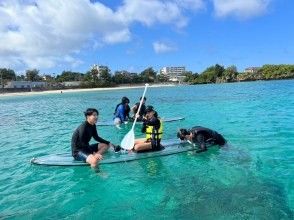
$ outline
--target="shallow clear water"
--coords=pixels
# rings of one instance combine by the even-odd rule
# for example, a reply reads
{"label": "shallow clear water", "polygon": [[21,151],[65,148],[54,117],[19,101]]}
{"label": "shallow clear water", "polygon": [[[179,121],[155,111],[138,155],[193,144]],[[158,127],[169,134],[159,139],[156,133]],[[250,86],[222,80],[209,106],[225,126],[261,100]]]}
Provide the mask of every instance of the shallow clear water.
{"label": "shallow clear water", "polygon": [[[51,167],[30,165],[29,161],[32,157],[52,153],[62,153],[69,152],[72,132],[84,119],[82,113],[87,107],[99,108],[101,121],[111,119],[114,106],[122,96],[128,96],[133,104],[141,95],[144,89],[53,94],[22,97],[0,97],[0,219],[51,219],[55,218],[98,219],[126,219],[130,218],[141,219],[260,219],[293,219],[294,198],[294,81],[290,80],[212,85],[185,86],[162,88],[150,88],[147,92],[147,103],[155,106],[161,116],[169,117],[178,116],[186,116],[184,121],[172,123],[165,123],[165,138],[174,138],[178,128],[200,125],[214,129],[223,134],[229,142],[229,147],[221,149],[215,148],[201,154],[184,153],[158,158],[141,160],[132,162],[100,166],[100,172],[95,172],[88,167]],[[119,131],[112,127],[101,127],[97,129],[101,136],[118,144],[130,127]],[[137,136],[141,135],[137,127]]]}

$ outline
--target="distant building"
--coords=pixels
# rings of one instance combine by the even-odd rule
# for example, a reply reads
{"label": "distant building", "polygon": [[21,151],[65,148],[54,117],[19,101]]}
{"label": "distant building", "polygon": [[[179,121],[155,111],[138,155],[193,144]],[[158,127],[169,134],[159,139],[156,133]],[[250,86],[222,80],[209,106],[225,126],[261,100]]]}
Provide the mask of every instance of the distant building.
{"label": "distant building", "polygon": [[66,81],[68,82],[63,82],[62,85],[66,87],[77,87],[81,85],[81,81]]}
{"label": "distant building", "polygon": [[259,67],[250,67],[246,68],[244,72],[247,73],[257,73],[257,71],[261,68]]}
{"label": "distant building", "polygon": [[185,76],[184,75],[184,74],[186,71],[184,66],[179,66],[181,67],[164,67],[160,70],[160,74],[162,74],[168,77],[169,79],[169,81],[182,81]]}
{"label": "distant building", "polygon": [[45,81],[49,81],[54,79],[55,78],[49,75],[45,75],[41,78]]}
{"label": "distant building", "polygon": [[9,83],[8,81],[4,87],[5,88],[13,88],[17,89],[28,88],[32,89],[33,88],[43,88],[47,87],[47,82],[41,82],[25,81],[10,81]]}

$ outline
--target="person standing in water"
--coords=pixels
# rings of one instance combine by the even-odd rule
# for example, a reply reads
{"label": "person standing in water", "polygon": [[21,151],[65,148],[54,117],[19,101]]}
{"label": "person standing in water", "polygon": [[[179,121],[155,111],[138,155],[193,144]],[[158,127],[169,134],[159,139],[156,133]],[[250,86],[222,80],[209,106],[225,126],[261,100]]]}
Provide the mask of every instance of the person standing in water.
{"label": "person standing in water", "polygon": [[[96,125],[99,113],[97,109],[92,108],[88,108],[84,113],[85,117],[86,117],[86,121],[81,124],[74,132],[72,136],[71,144],[72,154],[75,160],[84,161],[91,165],[91,167],[95,167],[99,161],[103,159],[103,153],[108,150],[110,146],[116,147],[108,141],[100,137],[97,132]],[[99,143],[89,144],[92,137]]]}
{"label": "person standing in water", "polygon": [[118,126],[123,123],[127,122],[129,119],[130,108],[129,105],[130,101],[127,97],[123,97],[120,103],[116,106],[114,114],[114,123],[117,127]]}
{"label": "person standing in water", "polygon": [[226,144],[227,142],[223,136],[217,132],[208,128],[203,127],[199,126],[196,126],[190,129],[188,129],[180,128],[176,136],[182,140],[185,140],[190,142],[199,146],[199,148],[200,148],[198,152],[206,151],[207,149],[207,144],[217,145],[222,146]]}

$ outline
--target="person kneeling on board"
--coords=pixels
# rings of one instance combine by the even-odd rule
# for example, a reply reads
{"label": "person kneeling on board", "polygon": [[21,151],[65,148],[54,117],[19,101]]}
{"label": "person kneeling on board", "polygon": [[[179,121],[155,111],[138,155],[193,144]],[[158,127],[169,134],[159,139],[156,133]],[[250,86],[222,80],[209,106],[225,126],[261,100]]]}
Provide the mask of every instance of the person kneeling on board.
{"label": "person kneeling on board", "polygon": [[181,140],[185,140],[191,143],[199,146],[199,151],[196,152],[202,152],[207,150],[207,144],[212,145],[217,145],[222,146],[226,144],[227,142],[223,136],[217,132],[208,128],[203,127],[199,126],[196,126],[190,129],[185,129],[183,128],[178,131],[177,136]]}
{"label": "person kneeling on board", "polygon": [[114,116],[114,124],[117,126],[121,125],[123,123],[127,123],[130,117],[129,115],[130,111],[130,107],[129,106],[130,100],[126,97],[122,97],[121,103],[118,104],[115,109]]}
{"label": "person kneeling on board", "polygon": [[[91,167],[95,167],[97,164],[97,162],[103,159],[102,155],[111,145],[115,150],[115,146],[108,141],[98,136],[96,125],[99,113],[97,109],[92,108],[88,108],[84,113],[85,117],[86,117],[86,121],[81,124],[75,131],[73,134],[71,144],[72,151],[72,155],[75,160],[84,161],[91,165]],[[99,143],[91,144],[90,146],[89,142],[92,137]]]}
{"label": "person kneeling on board", "polygon": [[[162,149],[163,148],[160,143],[161,141],[163,129],[162,122],[159,118],[157,113],[153,108],[153,106],[147,106],[146,109],[145,113],[145,117],[143,121],[142,132],[146,134],[146,138],[140,139],[135,140],[135,142],[133,150],[137,152],[148,151],[157,151]],[[139,114],[137,114],[137,117],[139,117]]]}

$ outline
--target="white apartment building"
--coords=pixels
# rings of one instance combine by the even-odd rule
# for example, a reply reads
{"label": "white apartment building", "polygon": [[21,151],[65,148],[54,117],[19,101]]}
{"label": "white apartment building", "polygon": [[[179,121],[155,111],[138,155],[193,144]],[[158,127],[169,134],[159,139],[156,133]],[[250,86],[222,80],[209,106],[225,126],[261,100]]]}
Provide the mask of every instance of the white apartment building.
{"label": "white apartment building", "polygon": [[184,75],[184,74],[186,71],[184,66],[179,66],[181,67],[163,67],[160,71],[161,74],[168,76],[170,81],[182,81],[185,76]]}

